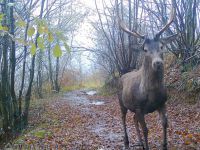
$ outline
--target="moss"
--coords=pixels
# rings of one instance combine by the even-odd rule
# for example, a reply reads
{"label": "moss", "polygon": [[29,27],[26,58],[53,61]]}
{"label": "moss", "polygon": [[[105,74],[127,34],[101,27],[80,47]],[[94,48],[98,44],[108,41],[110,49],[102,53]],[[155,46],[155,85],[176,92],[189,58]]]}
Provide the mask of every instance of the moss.
{"label": "moss", "polygon": [[44,138],[47,132],[45,131],[47,130],[41,130],[34,132],[33,135],[38,138]]}

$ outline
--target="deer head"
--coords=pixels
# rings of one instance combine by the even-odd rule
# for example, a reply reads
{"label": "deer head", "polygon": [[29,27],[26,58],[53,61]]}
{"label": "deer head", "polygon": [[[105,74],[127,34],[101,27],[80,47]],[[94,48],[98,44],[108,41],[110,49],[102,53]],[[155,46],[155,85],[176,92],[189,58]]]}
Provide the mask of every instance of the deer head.
{"label": "deer head", "polygon": [[163,49],[166,44],[172,41],[176,38],[177,34],[163,38],[160,37],[163,32],[168,28],[169,28],[170,24],[172,23],[175,16],[175,9],[176,8],[172,7],[170,15],[170,17],[167,23],[154,37],[155,38],[150,39],[146,36],[139,33],[135,31],[130,31],[123,22],[119,19],[119,24],[122,30],[131,35],[137,38],[143,39],[143,49],[145,53],[145,57],[146,56],[152,59],[151,63],[152,61],[152,68],[155,70],[157,70],[163,67],[163,59],[162,55],[164,51],[164,49]]}

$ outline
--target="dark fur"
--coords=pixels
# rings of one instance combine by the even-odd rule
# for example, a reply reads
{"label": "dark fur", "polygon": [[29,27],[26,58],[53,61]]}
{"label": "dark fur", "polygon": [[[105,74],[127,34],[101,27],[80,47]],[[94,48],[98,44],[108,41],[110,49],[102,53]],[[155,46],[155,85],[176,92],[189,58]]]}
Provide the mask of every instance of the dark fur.
{"label": "dark fur", "polygon": [[148,139],[147,141],[148,131],[144,118],[144,115],[148,113],[155,112],[153,111],[158,110],[161,116],[163,125],[164,137],[163,149],[167,149],[166,135],[167,119],[165,115],[165,103],[167,99],[166,89],[165,89],[163,81],[163,65],[160,69],[156,70],[155,71],[152,67],[152,58],[147,55],[145,55],[143,63],[141,68],[137,71],[133,71],[123,75],[119,80],[119,90],[118,94],[120,106],[121,108],[123,125],[125,134],[124,141],[126,147],[130,146],[129,145],[128,137],[126,131],[126,116],[127,110],[129,110],[135,113],[134,122],[135,120],[136,129],[138,136],[140,144],[142,144],[141,138],[138,127],[139,128],[138,124],[139,122],[141,126],[143,131],[145,143],[145,148],[148,149]]}

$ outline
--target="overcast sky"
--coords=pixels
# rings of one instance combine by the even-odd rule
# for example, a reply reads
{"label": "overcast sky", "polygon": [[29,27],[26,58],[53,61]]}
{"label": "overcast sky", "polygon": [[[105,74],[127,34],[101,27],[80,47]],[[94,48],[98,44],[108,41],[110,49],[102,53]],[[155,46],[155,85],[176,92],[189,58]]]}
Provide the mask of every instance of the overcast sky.
{"label": "overcast sky", "polygon": [[[83,6],[90,9],[90,13],[84,20],[81,24],[79,30],[78,30],[76,35],[74,39],[75,40],[75,44],[77,44],[81,47],[89,48],[93,48],[94,46],[94,44],[92,40],[92,37],[94,37],[94,31],[92,25],[90,24],[91,20],[98,20],[98,18],[97,14],[92,13],[95,11],[96,11],[95,2],[94,0],[80,0],[81,3],[85,5]],[[92,54],[89,52],[83,52],[82,55],[81,59],[82,69],[83,73],[87,73],[88,72],[93,68],[93,62],[92,62],[89,60],[94,58],[92,58]],[[97,0],[97,4],[98,4],[100,10],[102,7],[101,0]]]}
{"label": "overcast sky", "polygon": [[[94,44],[91,38],[94,37],[94,33],[92,25],[90,24],[91,20],[98,20],[98,17],[96,13],[95,1],[93,0],[79,0],[83,5],[84,8],[83,8],[91,10],[88,12],[90,12],[89,14],[80,25],[79,28],[79,29],[75,34],[73,45],[74,46],[78,46],[88,48],[94,47]],[[92,56],[90,52],[84,52],[82,55],[81,60],[82,68],[84,69],[83,72],[89,72],[87,71],[91,69],[92,62],[89,59],[91,59],[92,59]],[[102,0],[96,0],[97,4],[99,9],[102,9]],[[40,15],[39,14],[40,9],[35,9],[37,10],[33,13],[36,15]],[[76,61],[73,63],[78,64],[81,62],[76,62]],[[104,0],[105,2],[107,1],[108,3],[108,0]],[[88,60],[88,56],[89,58]],[[76,64],[75,66],[77,66]]]}

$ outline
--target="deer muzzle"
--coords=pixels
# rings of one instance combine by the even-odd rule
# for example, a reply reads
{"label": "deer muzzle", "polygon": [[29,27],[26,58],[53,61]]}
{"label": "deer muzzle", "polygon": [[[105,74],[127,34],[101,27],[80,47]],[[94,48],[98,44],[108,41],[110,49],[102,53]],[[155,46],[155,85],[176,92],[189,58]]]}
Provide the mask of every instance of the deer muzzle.
{"label": "deer muzzle", "polygon": [[155,57],[152,62],[152,68],[156,71],[163,69],[163,61],[161,57]]}

